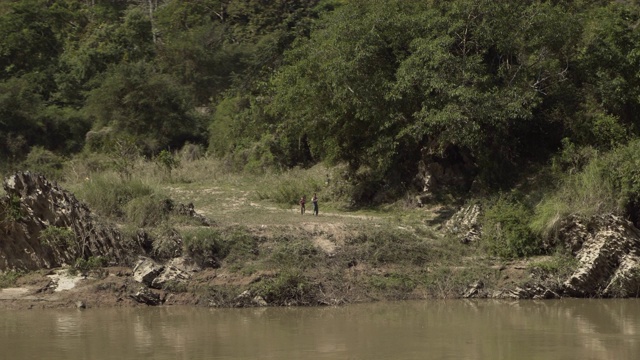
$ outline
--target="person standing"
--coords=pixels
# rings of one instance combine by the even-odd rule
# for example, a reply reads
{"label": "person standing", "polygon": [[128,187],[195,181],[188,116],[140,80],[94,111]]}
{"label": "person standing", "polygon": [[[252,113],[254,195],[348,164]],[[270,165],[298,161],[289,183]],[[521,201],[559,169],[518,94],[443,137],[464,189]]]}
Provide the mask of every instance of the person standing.
{"label": "person standing", "polygon": [[300,205],[301,214],[303,215],[304,214],[306,209],[305,210],[306,196],[303,195],[301,198],[299,203]]}
{"label": "person standing", "polygon": [[318,198],[316,193],[315,192],[312,198],[313,208],[313,212],[315,216],[318,216]]}

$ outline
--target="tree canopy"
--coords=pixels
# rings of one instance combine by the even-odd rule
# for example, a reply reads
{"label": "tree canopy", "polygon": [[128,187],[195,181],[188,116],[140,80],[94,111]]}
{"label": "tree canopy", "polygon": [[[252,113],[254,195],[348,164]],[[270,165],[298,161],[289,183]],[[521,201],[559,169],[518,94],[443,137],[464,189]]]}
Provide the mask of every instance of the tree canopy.
{"label": "tree canopy", "polygon": [[129,138],[150,155],[194,141],[208,147],[212,154],[279,167],[305,166],[322,161],[349,164],[353,171],[367,167],[385,184],[405,182],[415,174],[419,160],[426,155],[441,156],[452,149],[470,159],[489,183],[525,163],[547,160],[568,144],[609,150],[638,137],[640,100],[640,6],[632,1],[595,0],[523,1],[462,0],[314,0],[310,1],[210,0],[126,0],[110,1],[31,0],[3,2],[0,8],[0,153],[9,161],[19,161],[34,146],[69,154],[82,150],[102,151],[86,142],[87,134],[105,130]]}

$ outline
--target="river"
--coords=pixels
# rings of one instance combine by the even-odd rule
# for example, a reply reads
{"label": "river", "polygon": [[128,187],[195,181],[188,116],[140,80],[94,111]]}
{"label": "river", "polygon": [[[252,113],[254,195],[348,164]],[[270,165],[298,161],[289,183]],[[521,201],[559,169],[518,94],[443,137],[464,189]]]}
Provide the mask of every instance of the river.
{"label": "river", "polygon": [[185,360],[214,359],[236,360],[247,359],[365,359],[369,360],[382,359],[581,359],[640,359],[640,299],[590,300],[567,299],[548,301],[516,301],[512,302],[481,300],[420,301],[362,304],[339,307],[218,309],[180,307],[53,310],[0,311],[0,358],[16,360],[39,359],[55,360],[82,359],[100,360],[181,359]]}

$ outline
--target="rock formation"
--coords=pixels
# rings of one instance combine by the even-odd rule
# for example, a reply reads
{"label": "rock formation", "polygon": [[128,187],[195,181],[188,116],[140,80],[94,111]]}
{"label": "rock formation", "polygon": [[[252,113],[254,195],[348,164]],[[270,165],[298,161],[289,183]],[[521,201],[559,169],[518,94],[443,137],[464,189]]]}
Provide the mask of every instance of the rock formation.
{"label": "rock formation", "polygon": [[586,297],[619,297],[640,296],[640,231],[628,221],[613,215],[595,216],[588,220],[573,218],[569,219],[559,231],[559,239],[570,248],[579,262],[578,268],[564,283],[565,292],[571,296]]}
{"label": "rock formation", "polygon": [[481,234],[481,227],[479,221],[481,209],[479,205],[475,204],[463,207],[459,210],[445,223],[444,228],[445,232],[457,238],[462,243],[478,242]]}
{"label": "rock formation", "polygon": [[[2,183],[6,193],[0,200],[0,270],[31,270],[58,267],[64,264],[71,264],[78,258],[104,257],[110,264],[125,264],[140,250],[135,241],[127,241],[117,229],[98,220],[91,212],[86,205],[78,201],[73,194],[48,181],[42,176],[23,171],[9,177]],[[52,228],[58,232],[45,230]],[[45,238],[44,234],[51,235]]]}

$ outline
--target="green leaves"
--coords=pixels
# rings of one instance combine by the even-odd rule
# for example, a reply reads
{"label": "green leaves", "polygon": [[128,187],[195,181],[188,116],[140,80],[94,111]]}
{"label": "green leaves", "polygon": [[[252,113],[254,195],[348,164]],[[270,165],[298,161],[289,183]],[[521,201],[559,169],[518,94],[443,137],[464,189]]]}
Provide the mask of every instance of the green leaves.
{"label": "green leaves", "polygon": [[181,140],[197,137],[201,128],[198,122],[198,118],[192,113],[189,92],[182,86],[176,83],[170,76],[157,72],[153,65],[145,62],[140,62],[133,64],[124,64],[109,71],[101,86],[91,91],[88,96],[85,111],[87,115],[95,119],[95,128],[110,127],[117,134],[128,134],[134,136],[144,151],[152,153],[174,144],[180,144]]}

